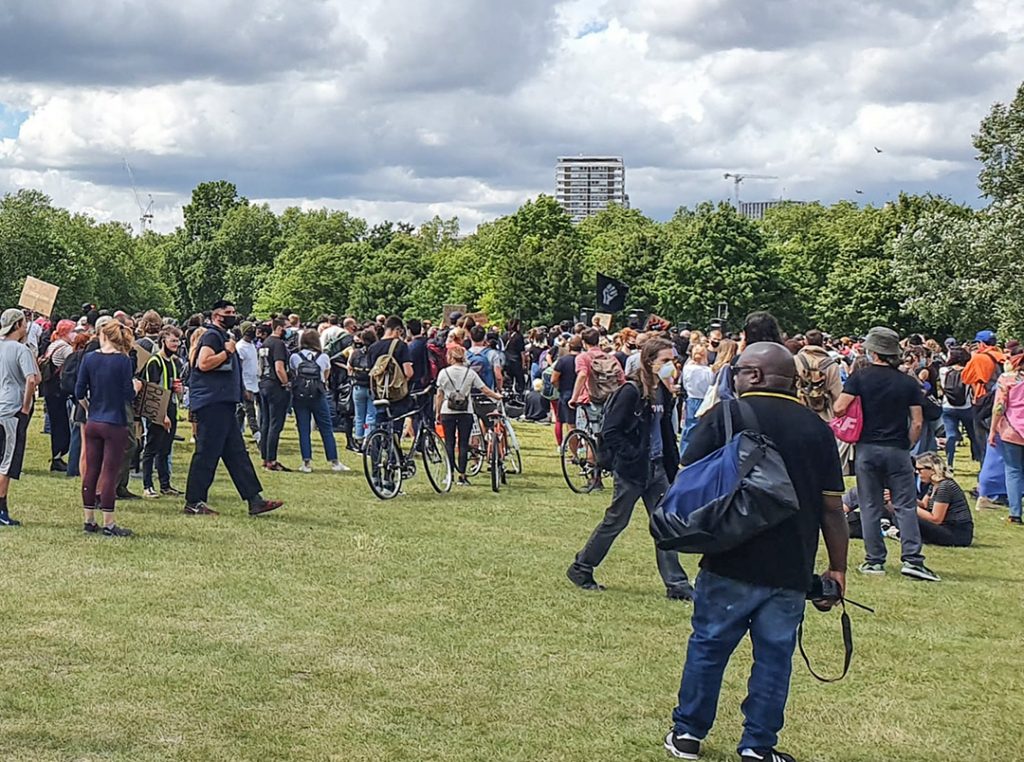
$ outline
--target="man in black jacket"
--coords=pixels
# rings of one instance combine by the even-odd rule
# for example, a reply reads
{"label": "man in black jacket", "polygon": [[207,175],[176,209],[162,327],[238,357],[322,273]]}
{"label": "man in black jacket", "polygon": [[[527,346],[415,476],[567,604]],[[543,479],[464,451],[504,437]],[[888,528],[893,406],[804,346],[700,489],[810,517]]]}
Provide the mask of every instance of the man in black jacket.
{"label": "man in black jacket", "polygon": [[[612,396],[606,407],[602,433],[601,452],[614,453],[615,488],[612,503],[567,572],[568,578],[581,589],[596,591],[605,589],[594,580],[593,571],[604,559],[616,538],[628,525],[637,500],[642,499],[648,514],[657,506],[675,475],[679,460],[671,418],[672,397],[666,385],[675,370],[673,344],[668,339],[654,338],[643,346],[638,374]],[[667,598],[677,600],[692,600],[693,590],[675,552],[656,550],[657,566],[666,588]]]}
{"label": "man in black jacket", "polygon": [[796,364],[788,350],[780,344],[760,341],[745,349],[734,370],[740,402],[721,402],[700,420],[680,461],[684,467],[707,456],[725,445],[725,415],[731,415],[736,433],[742,429],[741,404],[761,433],[770,438],[782,457],[800,507],[795,515],[726,552],[703,556],[694,599],[691,634],[672,729],[664,739],[664,746],[673,758],[698,760],[701,743],[714,723],[724,670],[739,641],[749,632],[755,656],[742,709],[746,721],[738,750],[742,761],[795,762],[793,757],[774,749],[784,718],[798,627],[802,621],[806,595],[811,585],[819,534],[824,535],[830,569],[821,576],[833,579],[844,592],[849,532],[841,502],[844,485],[837,449],[830,428],[814,413],[802,405],[795,395]]}

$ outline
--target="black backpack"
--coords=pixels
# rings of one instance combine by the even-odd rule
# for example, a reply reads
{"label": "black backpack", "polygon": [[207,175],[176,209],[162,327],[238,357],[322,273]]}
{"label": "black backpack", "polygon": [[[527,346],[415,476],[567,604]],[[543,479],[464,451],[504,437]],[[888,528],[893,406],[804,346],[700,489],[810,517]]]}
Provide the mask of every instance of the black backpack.
{"label": "black backpack", "polygon": [[951,369],[947,374],[943,387],[944,396],[947,403],[953,407],[963,407],[967,402],[967,388],[962,379],[962,370]]}
{"label": "black backpack", "polygon": [[319,400],[326,390],[323,381],[322,370],[317,361],[319,354],[312,358],[304,351],[298,354],[299,362],[296,371],[296,377],[293,383],[293,399],[300,401],[313,402]]}
{"label": "black backpack", "polygon": [[84,348],[70,354],[66,359],[61,369],[59,376],[60,391],[64,394],[72,396],[77,382],[78,373],[85,351]]}

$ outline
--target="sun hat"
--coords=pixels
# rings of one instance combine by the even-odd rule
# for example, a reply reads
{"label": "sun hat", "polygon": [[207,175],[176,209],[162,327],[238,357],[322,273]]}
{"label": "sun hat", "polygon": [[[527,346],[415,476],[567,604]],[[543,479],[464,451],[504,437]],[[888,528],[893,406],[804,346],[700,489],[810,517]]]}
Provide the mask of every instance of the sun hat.
{"label": "sun hat", "polygon": [[875,353],[880,355],[895,356],[900,354],[899,336],[894,330],[884,327],[874,327],[869,330],[864,342],[864,347],[865,351]]}

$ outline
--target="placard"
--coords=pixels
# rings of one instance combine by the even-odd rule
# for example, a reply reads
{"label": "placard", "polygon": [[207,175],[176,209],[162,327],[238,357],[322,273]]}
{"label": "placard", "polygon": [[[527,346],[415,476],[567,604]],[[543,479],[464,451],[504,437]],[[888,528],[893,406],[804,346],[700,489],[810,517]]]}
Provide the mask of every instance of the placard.
{"label": "placard", "polygon": [[141,373],[150,359],[153,355],[139,343],[135,341],[133,348],[136,353],[136,361],[135,374],[137,375]]}
{"label": "placard", "polygon": [[450,315],[454,312],[461,312],[464,316],[468,309],[468,306],[464,304],[447,304],[443,306],[442,326],[446,326],[450,325]]}
{"label": "placard", "polygon": [[613,317],[613,315],[608,313],[597,312],[594,316],[600,326],[604,328],[605,330],[610,331]]}
{"label": "placard", "polygon": [[19,301],[19,306],[33,311],[45,317],[50,317],[53,313],[55,303],[60,287],[27,275]]}
{"label": "placard", "polygon": [[160,385],[150,382],[143,382],[143,385],[133,401],[133,409],[136,417],[147,418],[156,425],[162,426],[167,413],[172,394],[171,390],[167,389]]}
{"label": "placard", "polygon": [[488,316],[486,312],[477,312],[473,313],[469,313],[467,316],[472,318],[476,325],[485,326],[485,328],[488,324]]}

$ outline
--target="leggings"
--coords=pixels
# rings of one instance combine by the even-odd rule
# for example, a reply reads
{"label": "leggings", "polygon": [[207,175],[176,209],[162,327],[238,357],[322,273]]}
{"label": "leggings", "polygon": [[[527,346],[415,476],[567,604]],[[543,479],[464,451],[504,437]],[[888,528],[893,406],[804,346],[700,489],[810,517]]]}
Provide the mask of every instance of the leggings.
{"label": "leggings", "polygon": [[[129,434],[127,426],[90,421],[84,427],[84,448],[86,460],[86,468],[83,478],[82,492],[84,508],[89,509],[96,507],[103,511],[114,511],[119,474],[128,444]],[[97,507],[97,495],[99,495],[99,504]]]}
{"label": "leggings", "polygon": [[[468,447],[474,419],[473,414],[442,414],[441,421],[444,431],[445,444],[449,460],[459,475],[465,475],[468,461]],[[455,452],[457,431],[459,442],[458,464],[456,467]]]}

